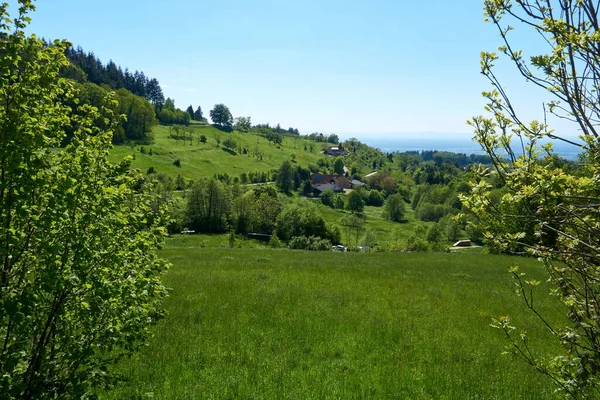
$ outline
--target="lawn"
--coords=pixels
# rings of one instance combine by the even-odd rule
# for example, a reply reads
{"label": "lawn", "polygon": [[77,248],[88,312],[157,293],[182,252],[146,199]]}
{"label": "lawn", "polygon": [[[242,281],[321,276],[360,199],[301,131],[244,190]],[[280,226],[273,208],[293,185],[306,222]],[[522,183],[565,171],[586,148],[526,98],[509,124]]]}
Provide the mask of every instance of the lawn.
{"label": "lawn", "polygon": [[[162,254],[174,263],[165,280],[174,290],[165,304],[169,314],[155,329],[156,335],[145,350],[120,365],[120,370],[130,381],[102,398],[117,399],[151,396],[156,399],[361,399],[365,398],[498,399],[541,399],[551,397],[553,389],[549,382],[516,357],[501,355],[507,342],[501,332],[490,327],[491,317],[510,314],[515,324],[528,330],[533,345],[543,356],[553,349],[549,338],[515,295],[507,267],[517,264],[539,280],[543,271],[535,260],[482,254],[418,253],[378,253],[366,254],[254,249],[221,249],[192,247],[180,237],[168,243]],[[540,307],[557,318],[560,312],[551,300],[540,301]]]}
{"label": "lawn", "polygon": [[[131,167],[138,168],[145,173],[151,166],[159,173],[164,173],[173,177],[180,175],[188,179],[197,179],[203,177],[212,177],[215,172],[226,173],[232,177],[239,177],[241,173],[250,171],[267,172],[279,168],[283,161],[288,160],[306,166],[316,163],[318,159],[324,157],[320,152],[327,144],[311,142],[297,137],[285,136],[282,145],[278,147],[264,138],[254,134],[234,132],[229,133],[221,131],[211,126],[191,125],[187,134],[188,138],[191,130],[192,141],[177,140],[170,137],[174,133],[169,131],[169,126],[157,126],[153,129],[154,143],[150,145],[119,145],[114,147],[110,154],[111,161],[116,162],[129,155],[134,157]],[[247,148],[249,152],[245,154],[226,149],[222,143],[227,137],[231,137],[239,146]],[[206,144],[198,141],[203,134],[207,138]],[[180,160],[180,168],[174,164],[175,160]],[[221,145],[217,145],[217,137],[220,137]],[[310,149],[311,144],[314,148],[311,153]],[[303,150],[306,144],[307,150]]]}

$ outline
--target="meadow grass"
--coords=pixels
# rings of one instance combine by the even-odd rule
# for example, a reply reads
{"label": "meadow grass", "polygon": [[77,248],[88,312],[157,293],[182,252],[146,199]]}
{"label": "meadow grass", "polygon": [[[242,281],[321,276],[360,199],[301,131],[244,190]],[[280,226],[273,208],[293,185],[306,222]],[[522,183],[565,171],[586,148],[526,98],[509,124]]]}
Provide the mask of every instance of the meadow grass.
{"label": "meadow grass", "polygon": [[[553,388],[547,380],[513,355],[501,355],[507,343],[502,332],[490,327],[491,317],[509,314],[516,325],[528,330],[532,345],[542,356],[554,350],[548,336],[515,295],[507,267],[517,264],[527,273],[542,280],[543,267],[534,260],[482,254],[418,253],[377,253],[365,254],[277,250],[193,248],[180,237],[168,244],[161,254],[172,261],[173,265],[165,280],[173,290],[165,304],[169,316],[155,327],[156,334],[147,348],[118,367],[130,381],[101,398],[116,399],[152,396],[156,399],[424,399],[539,399],[552,397]],[[553,301],[544,296],[538,300],[541,308],[557,319],[561,312]]]}
{"label": "meadow grass", "polygon": [[[320,152],[327,144],[311,142],[297,137],[285,136],[282,145],[278,147],[264,138],[253,133],[223,132],[211,126],[193,125],[188,128],[192,131],[193,142],[170,138],[169,126],[157,126],[153,129],[154,143],[150,145],[117,145],[111,150],[110,157],[111,162],[118,162],[128,155],[135,157],[131,166],[145,172],[152,166],[158,172],[174,177],[178,175],[188,179],[197,179],[203,177],[212,177],[215,172],[222,174],[226,173],[232,177],[238,177],[243,172],[255,171],[260,172],[267,172],[279,168],[284,160],[291,161],[295,154],[294,162],[305,167],[316,162],[320,158],[324,157]],[[217,146],[216,136],[220,136],[221,143],[228,136],[232,138],[240,145],[248,148],[249,154],[232,152],[222,146]],[[207,143],[200,143],[199,139],[202,134],[207,137]],[[174,164],[175,160],[180,160],[180,168]],[[262,154],[262,159],[255,156],[258,152]],[[314,151],[310,152],[310,145],[314,146]],[[143,146],[144,153],[140,152]],[[308,150],[304,150],[305,144]]]}

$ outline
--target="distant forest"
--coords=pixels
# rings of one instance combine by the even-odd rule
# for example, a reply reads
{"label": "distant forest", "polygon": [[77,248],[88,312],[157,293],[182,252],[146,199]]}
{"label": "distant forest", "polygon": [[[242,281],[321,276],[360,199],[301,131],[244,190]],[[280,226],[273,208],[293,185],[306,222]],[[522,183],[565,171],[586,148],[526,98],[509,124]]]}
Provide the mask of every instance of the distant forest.
{"label": "distant forest", "polygon": [[165,102],[164,96],[158,80],[154,78],[147,77],[143,71],[136,71],[132,73],[128,68],[123,69],[111,60],[105,64],[92,52],[86,52],[80,47],[70,47],[65,52],[65,54],[72,64],[68,67],[63,69],[63,76],[74,80],[81,83],[88,82],[98,85],[108,85],[111,89],[116,90],[124,88],[134,95],[144,98],[156,107],[161,109]]}

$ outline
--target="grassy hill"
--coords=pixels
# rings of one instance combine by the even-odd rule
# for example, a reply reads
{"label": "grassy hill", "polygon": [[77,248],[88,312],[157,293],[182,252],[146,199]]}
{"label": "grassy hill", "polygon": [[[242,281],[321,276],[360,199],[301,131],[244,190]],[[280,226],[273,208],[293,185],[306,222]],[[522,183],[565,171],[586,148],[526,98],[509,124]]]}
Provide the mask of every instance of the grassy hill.
{"label": "grassy hill", "polygon": [[[243,172],[255,171],[266,172],[279,168],[284,160],[293,160],[303,166],[316,163],[323,155],[319,153],[327,144],[311,142],[297,137],[286,136],[280,146],[270,143],[264,138],[252,133],[224,132],[211,126],[191,125],[188,129],[180,132],[179,138],[186,136],[188,140],[176,139],[170,137],[176,133],[166,126],[158,126],[153,129],[154,143],[150,145],[119,145],[114,147],[110,155],[111,161],[116,162],[128,155],[135,157],[131,166],[145,172],[152,166],[158,173],[164,173],[173,177],[180,175],[188,179],[197,179],[203,177],[211,177],[215,173],[227,174],[233,177],[239,176]],[[232,138],[240,148],[247,148],[247,154],[225,148],[222,142],[228,137]],[[203,134],[206,138],[206,143],[201,143],[200,138]],[[180,160],[180,168],[174,164],[175,160]],[[217,145],[217,138],[221,140],[221,145]],[[313,152],[309,150],[313,145]]]}
{"label": "grassy hill", "polygon": [[[552,397],[552,388],[544,378],[513,356],[500,356],[507,342],[502,333],[489,327],[492,316],[510,314],[515,324],[527,330],[533,347],[542,355],[551,351],[547,335],[515,295],[507,267],[518,262],[524,271],[539,279],[542,275],[541,265],[534,260],[478,254],[406,253],[357,254],[244,249],[193,249],[174,238],[161,253],[175,264],[166,281],[174,289],[166,304],[169,315],[156,329],[156,335],[149,347],[121,365],[121,372],[131,379],[104,399],[137,398],[152,394],[155,399],[226,398],[331,399],[398,398],[467,399],[540,399]],[[558,318],[554,303],[546,299],[539,307]]]}

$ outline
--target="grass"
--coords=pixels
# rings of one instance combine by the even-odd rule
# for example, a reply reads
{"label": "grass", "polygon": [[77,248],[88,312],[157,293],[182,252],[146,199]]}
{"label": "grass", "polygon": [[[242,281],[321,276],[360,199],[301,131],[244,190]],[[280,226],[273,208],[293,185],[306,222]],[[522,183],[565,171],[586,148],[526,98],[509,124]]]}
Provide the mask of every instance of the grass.
{"label": "grass", "polygon": [[[234,177],[239,176],[243,172],[255,171],[260,172],[268,172],[279,167],[284,160],[292,160],[292,154],[295,154],[295,163],[304,166],[315,162],[324,156],[319,153],[326,144],[312,142],[298,138],[286,136],[279,148],[262,137],[251,133],[223,132],[211,126],[191,125],[190,129],[192,133],[193,142],[170,138],[169,127],[163,126],[158,126],[153,129],[154,144],[143,146],[145,154],[140,151],[142,145],[129,146],[125,145],[119,145],[114,147],[110,155],[111,161],[116,162],[121,160],[126,156],[134,156],[132,167],[138,168],[145,173],[150,167],[154,167],[157,172],[164,173],[173,177],[180,175],[188,179],[197,179],[203,177],[211,177],[216,172]],[[238,153],[217,145],[217,135],[222,142],[228,136],[232,138],[240,145],[248,148],[249,154]],[[199,139],[202,134],[207,137],[207,143],[200,143]],[[310,145],[314,146],[314,152],[304,151],[304,144],[309,149]],[[174,165],[175,160],[180,160],[181,168]],[[262,159],[258,158],[253,154],[263,154]]]}
{"label": "grass", "polygon": [[[489,328],[492,316],[511,314],[515,324],[528,330],[533,345],[543,355],[553,350],[548,337],[514,294],[506,268],[517,263],[532,276],[541,278],[541,266],[533,260],[479,254],[397,253],[362,254],[305,252],[274,250],[192,248],[178,237],[161,252],[175,265],[165,278],[174,291],[165,305],[170,315],[155,328],[156,334],[149,347],[121,365],[121,371],[130,381],[103,398],[112,399],[135,398],[152,395],[156,399],[216,399],[233,398],[256,399],[361,399],[365,398],[498,399],[539,399],[552,397],[553,387],[517,357],[499,355],[507,343],[502,332]],[[540,307],[554,315],[559,314],[548,300]]]}

